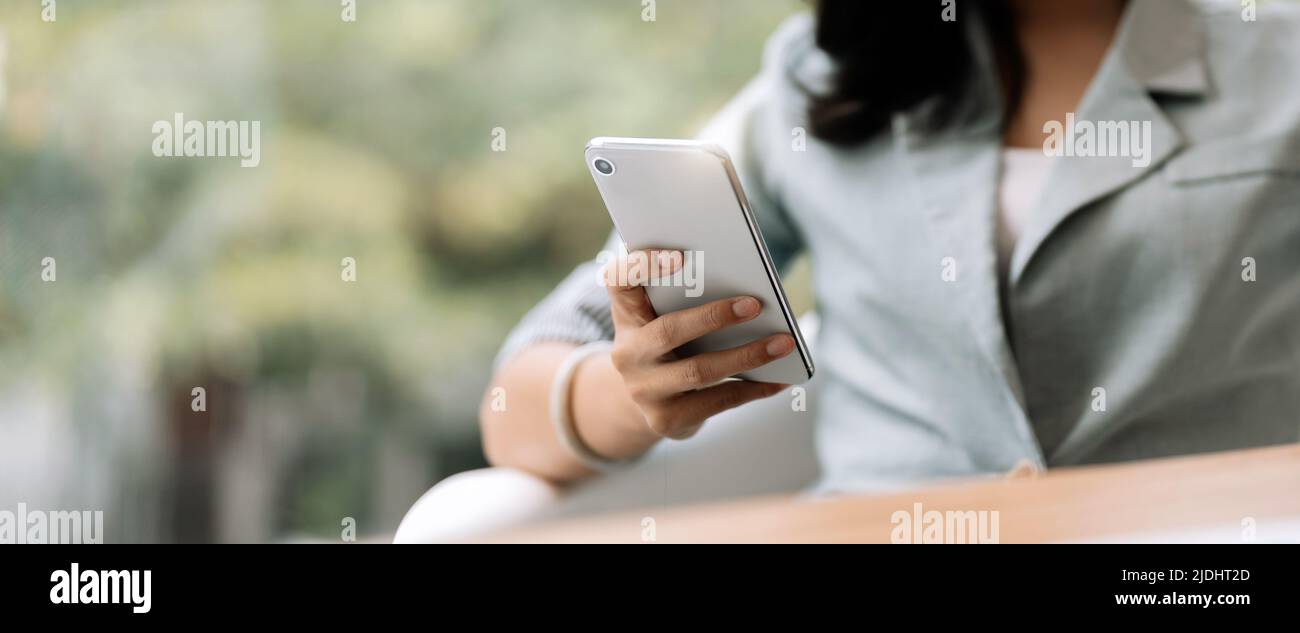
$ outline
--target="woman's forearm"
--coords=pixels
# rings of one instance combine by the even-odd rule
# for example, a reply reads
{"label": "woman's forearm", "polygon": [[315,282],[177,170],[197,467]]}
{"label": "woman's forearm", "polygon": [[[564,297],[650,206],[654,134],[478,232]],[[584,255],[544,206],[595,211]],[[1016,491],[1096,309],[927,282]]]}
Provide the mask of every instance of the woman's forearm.
{"label": "woman's forearm", "polygon": [[[550,392],[555,373],[575,346],[563,343],[544,343],[524,349],[500,367],[480,406],[480,420],[485,453],[493,465],[517,468],[556,482],[569,482],[592,473],[561,444],[549,415]],[[612,459],[632,458],[648,450],[658,438],[645,424],[638,409],[628,395],[621,376],[613,367],[607,354],[589,357],[577,367],[572,382],[570,408],[579,436],[597,454]]]}

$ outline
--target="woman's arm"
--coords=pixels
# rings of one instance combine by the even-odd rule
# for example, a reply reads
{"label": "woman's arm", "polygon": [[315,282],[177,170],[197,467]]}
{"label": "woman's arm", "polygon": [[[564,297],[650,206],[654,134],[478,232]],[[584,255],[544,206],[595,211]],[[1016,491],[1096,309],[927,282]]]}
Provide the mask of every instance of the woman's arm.
{"label": "woman's arm", "polygon": [[[696,338],[755,318],[761,310],[759,302],[750,296],[726,299],[661,316],[656,315],[642,285],[617,285],[614,280],[651,280],[657,269],[669,275],[681,265],[681,253],[668,253],[669,265],[661,270],[649,264],[660,253],[611,261],[605,275],[615,333],[612,351],[585,359],[576,369],[570,395],[570,408],[579,438],[598,456],[619,461],[641,455],[661,438],[684,439],[693,435],[712,415],[779,392],[784,385],[722,380],[788,355],[796,345],[789,334],[773,335],[736,348],[681,358],[672,351]],[[571,481],[591,473],[560,441],[549,415],[549,397],[557,370],[576,346],[560,343],[540,343],[526,347],[502,364],[479,410],[486,455],[494,465],[515,467],[557,482]],[[497,387],[504,389],[505,406],[494,406]],[[643,267],[636,271],[620,271],[618,267]]]}
{"label": "woman's arm", "polygon": [[[491,384],[505,389],[506,405],[502,410],[493,410],[493,392],[490,388],[480,408],[480,419],[485,453],[491,464],[518,468],[556,482],[575,480],[591,473],[561,443],[548,416],[550,391],[556,372],[565,359],[578,346],[568,343],[539,343],[525,348],[501,366]],[[621,376],[615,370],[607,353],[587,358],[576,368],[572,385],[571,409],[579,435],[598,454],[614,459],[632,458],[649,449],[659,438],[652,434],[628,395]]]}

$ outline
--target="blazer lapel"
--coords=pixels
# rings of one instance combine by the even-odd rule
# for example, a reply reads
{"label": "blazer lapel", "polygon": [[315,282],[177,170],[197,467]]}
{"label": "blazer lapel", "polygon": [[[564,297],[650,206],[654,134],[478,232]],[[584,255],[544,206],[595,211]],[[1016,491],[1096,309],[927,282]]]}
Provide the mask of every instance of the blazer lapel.
{"label": "blazer lapel", "polygon": [[[896,153],[909,176],[911,186],[944,257],[951,257],[958,273],[951,286],[954,308],[963,314],[984,357],[1003,379],[1010,411],[1014,411],[1016,430],[1027,455],[1033,455],[1040,466],[1045,463],[1027,416],[1021,382],[1006,335],[1001,312],[995,244],[997,187],[1001,156],[1002,104],[996,73],[983,41],[977,41],[977,71],[984,76],[971,89],[946,126],[936,127],[931,124],[933,101],[895,117],[893,133]],[[935,261],[935,275],[939,274],[941,261]],[[982,38],[977,28],[972,36]]]}
{"label": "blazer lapel", "polygon": [[[1027,415],[1023,387],[1002,319],[996,263],[996,197],[1001,158],[1003,106],[997,72],[986,37],[978,27],[972,31],[977,70],[982,76],[961,104],[952,124],[936,130],[926,125],[933,104],[925,104],[895,118],[894,137],[896,150],[907,171],[932,232],[945,254],[958,263],[958,279],[953,288],[955,306],[964,312],[981,351],[1003,379],[1023,447],[1041,466],[1046,462]],[[1149,121],[1150,141],[1144,148],[1149,161],[1135,167],[1133,156],[1061,158],[1050,177],[1042,203],[1025,226],[1012,257],[1009,282],[1011,290],[1054,231],[1074,213],[1154,171],[1184,145],[1183,137],[1151,96],[1151,92],[1196,97],[1207,91],[1208,83],[1199,18],[1189,0],[1135,0],[1130,3],[1116,39],[1080,107],[1078,121],[1138,121],[1139,129]]]}
{"label": "blazer lapel", "polygon": [[1010,284],[1013,288],[1053,233],[1075,213],[1151,173],[1183,146],[1185,139],[1151,96],[1151,92],[1197,97],[1207,90],[1208,78],[1202,53],[1203,35],[1195,10],[1187,0],[1136,0],[1130,3],[1117,37],[1080,106],[1075,121],[1095,125],[1099,122],[1122,124],[1143,137],[1149,128],[1149,139],[1143,139],[1144,154],[1139,161],[1132,156],[1067,156],[1058,158],[1041,199],[1041,204],[1030,216],[1017,243],[1010,264]]}

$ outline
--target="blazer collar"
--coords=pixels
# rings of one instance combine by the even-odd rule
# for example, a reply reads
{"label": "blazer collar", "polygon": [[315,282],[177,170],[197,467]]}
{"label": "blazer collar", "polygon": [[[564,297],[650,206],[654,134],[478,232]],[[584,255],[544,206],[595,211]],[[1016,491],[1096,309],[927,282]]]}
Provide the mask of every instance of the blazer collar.
{"label": "blazer collar", "polygon": [[[1045,460],[1026,414],[1024,388],[1003,326],[995,264],[996,189],[999,170],[1004,106],[993,51],[980,24],[968,22],[973,43],[974,65],[977,78],[945,127],[935,128],[930,123],[936,105],[929,101],[895,117],[893,132],[895,148],[941,251],[958,263],[958,280],[950,288],[955,308],[965,314],[987,363],[1002,377],[1023,449],[1042,465]],[[1187,0],[1131,0],[1112,46],[1078,110],[1079,119],[1152,121],[1151,163],[1145,167],[1134,167],[1130,158],[1063,158],[1051,174],[1043,201],[1025,228],[1011,261],[1011,292],[1036,252],[1060,224],[1073,213],[1136,180],[1157,167],[1184,144],[1181,135],[1150,95],[1154,92],[1196,97],[1208,91],[1209,79],[1203,55],[1203,36],[1195,7]]]}
{"label": "blazer collar", "polygon": [[1158,170],[1163,164],[1186,144],[1181,132],[1152,95],[1165,94],[1197,99],[1209,92],[1210,80],[1204,55],[1204,36],[1199,14],[1189,0],[1130,0],[1115,40],[1076,111],[1076,120],[1092,122],[1134,122],[1139,128],[1150,124],[1150,137],[1146,150],[1150,161],[1138,166],[1129,156],[1058,157],[1041,199],[1024,226],[1012,257],[1009,283],[1014,291],[1036,255],[1064,222],[1076,213]]}
{"label": "blazer collar", "polygon": [[1191,0],[1130,0],[1116,43],[1128,69],[1136,81],[1152,92],[1193,96],[1205,94],[1209,89],[1209,76],[1204,56],[1205,36],[1200,15]]}

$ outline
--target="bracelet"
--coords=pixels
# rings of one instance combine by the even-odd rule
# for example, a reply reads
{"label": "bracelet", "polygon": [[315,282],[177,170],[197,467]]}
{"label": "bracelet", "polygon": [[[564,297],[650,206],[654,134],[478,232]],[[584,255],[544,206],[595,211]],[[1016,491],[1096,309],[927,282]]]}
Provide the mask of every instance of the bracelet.
{"label": "bracelet", "polygon": [[549,410],[551,420],[561,443],[570,453],[587,467],[593,470],[604,471],[624,463],[618,460],[612,460],[601,456],[594,452],[578,435],[570,404],[573,377],[579,364],[591,356],[609,351],[613,347],[610,341],[595,341],[583,345],[572,351],[566,358],[557,371],[553,380],[550,393]]}

